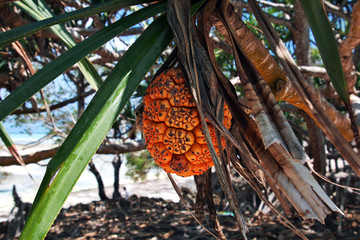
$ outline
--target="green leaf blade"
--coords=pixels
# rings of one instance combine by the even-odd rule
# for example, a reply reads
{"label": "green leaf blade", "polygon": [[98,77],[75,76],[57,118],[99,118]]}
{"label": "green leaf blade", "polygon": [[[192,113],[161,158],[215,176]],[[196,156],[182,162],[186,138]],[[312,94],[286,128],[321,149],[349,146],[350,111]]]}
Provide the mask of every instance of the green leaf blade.
{"label": "green leaf blade", "polygon": [[134,13],[101,30],[93,35],[89,37],[54,60],[40,70],[16,89],[6,98],[0,103],[0,119],[3,119],[20,106],[28,99],[58,76],[84,57],[123,31],[139,22],[165,10],[165,6],[164,2],[159,4],[150,6]]}
{"label": "green leaf blade", "polygon": [[7,148],[14,146],[14,144],[10,136],[7,132],[5,128],[1,122],[0,123],[0,137],[4,143]]}
{"label": "green leaf blade", "polygon": [[20,239],[43,239],[67,197],[80,175],[108,132],[120,112],[125,106],[150,67],[170,42],[172,38],[172,34],[165,18],[158,18],[141,36],[128,50],[108,77],[95,96],[61,147],[58,152],[50,162],[32,208]]}
{"label": "green leaf blade", "polygon": [[315,38],[319,51],[328,74],[333,85],[337,92],[344,102],[349,102],[349,97],[348,90],[337,45],[334,36],[331,25],[327,16],[325,12],[322,0],[301,0],[302,7],[304,11]]}
{"label": "green leaf blade", "polygon": [[36,22],[23,26],[15,28],[6,32],[0,33],[0,48],[4,47],[10,44],[15,41],[20,40],[23,38],[50,27],[54,25],[64,23],[70,21],[79,19],[104,12],[116,9],[145,2],[148,1],[140,0],[112,0],[85,8],[59,15]]}
{"label": "green leaf blade", "polygon": [[[42,0],[24,0],[21,2],[15,2],[15,4],[21,8],[31,16],[39,21],[49,18],[56,16],[52,12]],[[102,84],[102,80],[100,76],[97,72],[94,67],[86,57],[79,62],[79,67],[80,71],[84,74],[85,78],[96,91]],[[60,25],[56,25],[49,27],[65,44],[69,49],[75,46],[76,44],[75,40],[74,40],[69,32],[68,32],[63,24],[58,24]]]}

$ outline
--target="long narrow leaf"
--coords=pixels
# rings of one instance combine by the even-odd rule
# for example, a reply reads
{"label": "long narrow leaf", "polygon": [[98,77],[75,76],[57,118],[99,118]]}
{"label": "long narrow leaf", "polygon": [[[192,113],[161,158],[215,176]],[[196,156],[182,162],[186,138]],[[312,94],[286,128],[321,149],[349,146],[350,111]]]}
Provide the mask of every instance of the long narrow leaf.
{"label": "long narrow leaf", "polygon": [[26,165],[22,157],[18,151],[15,145],[10,136],[1,122],[0,123],[0,137],[11,154],[18,163],[20,165],[27,171],[27,173],[32,180],[33,178],[32,176],[26,168]]}
{"label": "long narrow leaf", "polygon": [[73,20],[79,19],[103,12],[121,8],[127,6],[142,3],[148,1],[140,0],[112,0],[85,8],[49,18],[36,22],[7,31],[0,34],[0,48],[1,48],[13,42],[21,39],[25,37],[33,34],[54,25],[64,23]]}
{"label": "long narrow leaf", "polygon": [[6,130],[1,122],[0,123],[0,137],[4,143],[6,145],[4,146],[10,147],[8,146],[13,146],[14,144],[12,140]]}
{"label": "long narrow leaf", "polygon": [[304,11],[315,38],[319,51],[328,74],[333,85],[343,101],[347,102],[349,101],[348,94],[348,90],[339,54],[338,49],[330,23],[323,6],[323,0],[301,0],[302,7]]}
{"label": "long narrow leaf", "polygon": [[17,150],[14,143],[11,138],[10,136],[7,132],[5,128],[1,122],[0,123],[0,137],[9,151],[19,164],[25,167],[25,164],[21,156]]}
{"label": "long narrow leaf", "polygon": [[136,42],[132,45],[118,63],[99,90],[55,156],[49,163],[44,178],[42,182],[20,239],[43,239],[71,190],[92,156],[101,143],[119,114],[126,104],[142,79],[148,70],[172,39],[172,34],[165,18],[161,17],[152,23]]}
{"label": "long narrow leaf", "polygon": [[[47,6],[42,0],[24,0],[20,2],[15,2],[16,5],[21,8],[31,16],[39,21],[55,16]],[[91,63],[87,58],[84,58],[79,61],[79,69],[83,74],[85,78],[96,91],[100,86],[102,84],[102,80],[100,76],[97,72],[94,67]],[[65,26],[61,24],[57,25],[49,27],[66,45],[69,49],[75,46],[76,44],[70,33],[66,30]]]}
{"label": "long narrow leaf", "polygon": [[160,12],[165,10],[165,3],[161,3],[149,6],[134,13],[122,19],[92,35],[44,67],[35,74],[12,92],[11,94],[0,103],[0,121],[3,119],[20,106],[29,98],[78,61],[123,31],[141,21]]}

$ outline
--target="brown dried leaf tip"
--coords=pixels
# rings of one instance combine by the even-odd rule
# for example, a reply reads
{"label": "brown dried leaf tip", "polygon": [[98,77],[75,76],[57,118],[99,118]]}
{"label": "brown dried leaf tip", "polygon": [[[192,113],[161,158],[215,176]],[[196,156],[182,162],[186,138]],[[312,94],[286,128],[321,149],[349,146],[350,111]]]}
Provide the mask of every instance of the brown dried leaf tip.
{"label": "brown dried leaf tip", "polygon": [[[214,165],[201,126],[198,112],[190,91],[186,83],[184,76],[179,68],[174,68],[163,71],[149,86],[143,100],[144,111],[143,112],[143,131],[147,148],[157,164],[166,172],[173,173],[184,177],[201,174]],[[224,110],[224,118],[223,123],[225,127],[230,128],[232,116],[225,103]],[[210,131],[212,140],[218,155],[219,153],[214,127],[208,122],[208,127]],[[225,141],[221,144],[225,145]]]}

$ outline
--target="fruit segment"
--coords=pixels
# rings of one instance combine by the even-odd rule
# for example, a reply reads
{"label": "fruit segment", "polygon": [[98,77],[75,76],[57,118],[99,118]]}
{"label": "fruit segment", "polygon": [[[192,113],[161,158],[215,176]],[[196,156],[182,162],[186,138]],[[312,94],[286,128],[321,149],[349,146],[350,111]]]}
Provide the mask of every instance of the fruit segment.
{"label": "fruit segment", "polygon": [[[201,174],[214,165],[205,139],[196,106],[181,70],[178,68],[173,68],[164,71],[150,84],[143,99],[144,106],[143,119],[143,129],[146,145],[148,150],[155,161],[163,170],[169,173],[173,173],[184,177]],[[230,128],[232,116],[226,104],[224,104],[224,117],[223,124],[228,129]],[[209,123],[207,125],[218,156],[219,151],[214,127]],[[226,140],[222,139],[223,147]]]}

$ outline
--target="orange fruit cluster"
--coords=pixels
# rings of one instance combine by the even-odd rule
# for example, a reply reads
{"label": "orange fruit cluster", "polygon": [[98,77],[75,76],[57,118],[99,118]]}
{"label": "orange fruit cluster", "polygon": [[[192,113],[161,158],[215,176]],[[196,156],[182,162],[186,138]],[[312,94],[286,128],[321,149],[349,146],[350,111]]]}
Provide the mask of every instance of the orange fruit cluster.
{"label": "orange fruit cluster", "polygon": [[[184,76],[179,68],[173,68],[164,71],[155,79],[151,82],[143,99],[144,106],[143,119],[143,129],[146,145],[148,150],[155,161],[165,172],[172,173],[185,177],[200,174],[214,165],[202,129],[198,112],[189,88],[186,84]],[[223,123],[225,127],[229,129],[231,125],[231,114],[225,103],[224,110],[224,118]],[[214,146],[219,156],[219,152],[214,127],[209,123],[207,123]],[[221,144],[225,145],[224,138]]]}

